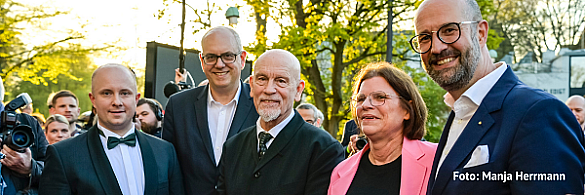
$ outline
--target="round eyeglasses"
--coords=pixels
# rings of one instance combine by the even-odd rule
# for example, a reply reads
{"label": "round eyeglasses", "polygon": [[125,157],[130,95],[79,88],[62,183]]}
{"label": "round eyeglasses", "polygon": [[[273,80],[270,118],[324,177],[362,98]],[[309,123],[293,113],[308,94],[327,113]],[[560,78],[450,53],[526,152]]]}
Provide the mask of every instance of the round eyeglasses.
{"label": "round eyeglasses", "polygon": [[460,25],[463,24],[468,24],[479,23],[479,21],[464,21],[462,22],[455,22],[446,24],[440,27],[438,31],[431,31],[431,33],[422,33],[415,36],[410,39],[410,44],[413,50],[420,54],[424,54],[431,50],[432,44],[432,32],[436,32],[438,38],[442,42],[446,44],[450,44],[455,43],[459,39],[461,34]]}
{"label": "round eyeglasses", "polygon": [[351,98],[352,103],[357,107],[362,106],[366,99],[369,97],[370,103],[371,105],[376,106],[380,106],[385,104],[385,100],[387,99],[396,98],[400,98],[400,96],[392,95],[386,93],[382,91],[375,91],[377,92],[373,92],[368,95],[363,94],[359,94]]}
{"label": "round eyeglasses", "polygon": [[232,53],[225,53],[220,55],[220,56],[213,54],[208,54],[204,56],[202,56],[203,60],[206,65],[215,65],[217,62],[218,58],[220,58],[224,64],[230,64],[235,62],[237,58],[236,57],[236,56],[241,55],[242,52],[240,52],[236,54]]}

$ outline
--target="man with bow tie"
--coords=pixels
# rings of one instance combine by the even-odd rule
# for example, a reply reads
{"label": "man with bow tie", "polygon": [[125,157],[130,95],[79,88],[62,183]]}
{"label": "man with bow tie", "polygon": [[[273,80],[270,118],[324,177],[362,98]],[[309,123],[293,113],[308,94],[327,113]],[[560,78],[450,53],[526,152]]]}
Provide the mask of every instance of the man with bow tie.
{"label": "man with bow tie", "polygon": [[89,96],[99,116],[98,123],[86,133],[71,139],[65,140],[53,145],[48,148],[44,172],[41,178],[39,194],[81,194],[85,195],[98,194],[118,195],[167,194],[184,194],[182,178],[176,154],[172,144],[136,130],[132,121],[134,117],[137,101],[140,97],[136,85],[136,78],[133,72],[128,68],[118,64],[107,64],[98,68],[92,75],[92,91]]}

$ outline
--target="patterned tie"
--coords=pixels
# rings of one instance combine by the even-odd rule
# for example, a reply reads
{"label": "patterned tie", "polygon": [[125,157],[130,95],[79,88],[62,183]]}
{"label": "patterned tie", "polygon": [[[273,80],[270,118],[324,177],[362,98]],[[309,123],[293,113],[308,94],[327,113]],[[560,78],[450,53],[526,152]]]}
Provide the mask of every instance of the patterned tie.
{"label": "patterned tie", "polygon": [[266,143],[271,139],[273,138],[270,133],[262,132],[259,135],[259,160],[262,159],[262,158],[265,153],[267,149]]}
{"label": "patterned tie", "polygon": [[115,147],[119,144],[121,143],[125,144],[129,146],[135,146],[136,144],[136,140],[134,132],[126,137],[121,139],[114,137],[108,137],[107,141],[107,145],[108,149],[111,149]]}

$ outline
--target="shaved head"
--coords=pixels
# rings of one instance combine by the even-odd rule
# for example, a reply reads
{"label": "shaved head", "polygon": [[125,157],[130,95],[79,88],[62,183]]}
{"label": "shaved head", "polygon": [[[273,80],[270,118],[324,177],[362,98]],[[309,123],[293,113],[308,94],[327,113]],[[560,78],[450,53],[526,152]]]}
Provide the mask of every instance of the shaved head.
{"label": "shaved head", "polygon": [[265,52],[258,58],[254,66],[254,72],[256,73],[260,66],[265,65],[270,65],[277,62],[283,66],[285,66],[291,71],[290,74],[297,82],[300,81],[300,63],[296,57],[291,53],[285,50],[278,49],[274,49]]}

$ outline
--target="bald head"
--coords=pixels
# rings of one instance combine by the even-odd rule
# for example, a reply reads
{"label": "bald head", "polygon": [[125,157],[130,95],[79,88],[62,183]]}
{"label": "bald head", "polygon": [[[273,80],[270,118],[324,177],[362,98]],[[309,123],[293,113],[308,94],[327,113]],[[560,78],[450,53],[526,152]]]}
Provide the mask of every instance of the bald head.
{"label": "bald head", "polygon": [[239,35],[233,28],[222,26],[218,26],[213,28],[206,32],[202,38],[202,42],[201,43],[203,52],[205,52],[206,46],[206,42],[211,40],[207,38],[213,35],[218,35],[222,37],[230,38],[230,40],[229,44],[234,47],[235,51],[242,51],[243,49]]}
{"label": "bald head", "polygon": [[128,68],[119,64],[107,64],[98,68],[92,75],[92,91],[89,95],[91,101],[96,110],[98,117],[99,125],[117,134],[122,136],[133,127],[132,119],[134,118],[136,105],[140,95],[137,91],[136,78],[132,71]]}
{"label": "bald head", "polygon": [[254,103],[258,113],[262,119],[261,123],[262,129],[270,129],[281,122],[293,112],[293,106],[295,101],[299,101],[304,87],[304,82],[300,78],[300,63],[293,54],[287,51],[278,49],[274,49],[266,52],[260,56],[255,63],[254,68],[254,73],[250,80],[251,91],[250,96],[254,98]]}
{"label": "bald head", "polygon": [[290,74],[291,78],[295,79],[296,82],[300,81],[300,63],[296,57],[291,53],[285,50],[278,49],[274,49],[265,52],[258,58],[254,66],[254,74],[264,66],[270,66],[277,65],[282,67],[288,69]]}
{"label": "bald head", "polygon": [[573,95],[567,99],[566,104],[571,110],[580,124],[583,126],[583,125],[585,121],[585,99],[583,96],[577,95]]}
{"label": "bald head", "polygon": [[464,5],[466,6],[461,6],[458,13],[462,15],[459,16],[463,17],[463,20],[474,21],[478,21],[483,19],[481,13],[479,6],[475,0],[424,0],[421,4],[417,10],[415,17],[415,22],[418,15],[423,12],[431,10],[436,10],[440,7],[452,7],[455,5]]}

